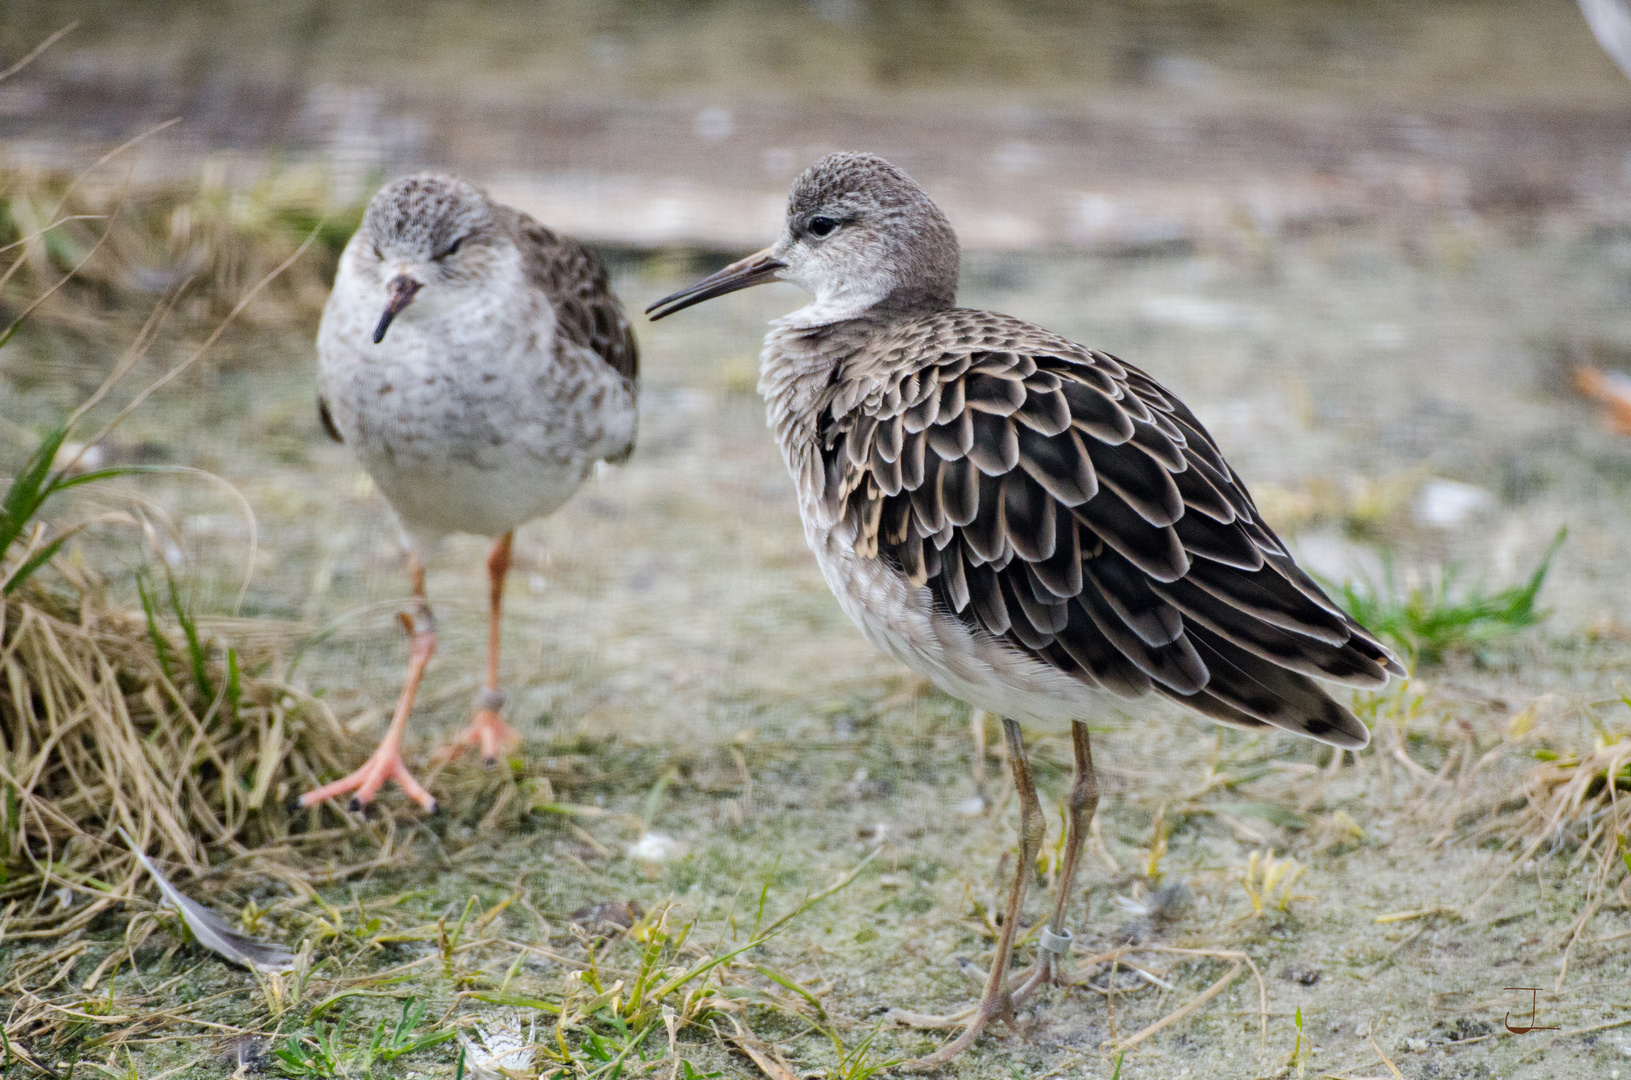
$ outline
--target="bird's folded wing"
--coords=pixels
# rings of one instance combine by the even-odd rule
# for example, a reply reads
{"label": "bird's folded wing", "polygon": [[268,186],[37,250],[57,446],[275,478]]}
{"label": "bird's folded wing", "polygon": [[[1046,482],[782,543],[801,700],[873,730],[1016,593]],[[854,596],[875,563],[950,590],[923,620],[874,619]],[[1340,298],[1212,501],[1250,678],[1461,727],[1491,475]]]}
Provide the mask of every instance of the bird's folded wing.
{"label": "bird's folded wing", "polygon": [[1402,670],[1385,649],[1296,566],[1200,423],[1184,405],[1146,374],[1113,358],[1005,316],[957,310],[917,318],[897,329],[888,364],[842,372],[822,421],[824,498],[831,513],[852,525],[858,555],[885,560],[933,594],[944,611],[1085,682],[1131,698],[1155,691],[1225,723],[1281,726],[1340,746],[1364,745],[1369,735],[1361,722],[1322,691],[1315,678],[1374,688]]}
{"label": "bird's folded wing", "polygon": [[555,312],[558,333],[573,344],[590,349],[631,382],[638,378],[638,352],[633,330],[612,288],[604,265],[594,253],[576,241],[553,231],[529,216],[515,212],[515,240],[521,251],[529,281],[548,297]]}

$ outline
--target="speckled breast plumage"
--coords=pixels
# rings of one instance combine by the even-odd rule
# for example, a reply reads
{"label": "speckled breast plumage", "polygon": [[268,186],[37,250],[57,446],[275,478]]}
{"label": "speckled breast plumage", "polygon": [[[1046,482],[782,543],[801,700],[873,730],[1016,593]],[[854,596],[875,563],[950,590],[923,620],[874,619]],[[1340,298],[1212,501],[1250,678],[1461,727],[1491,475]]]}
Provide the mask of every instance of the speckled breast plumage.
{"label": "speckled breast plumage", "polygon": [[[626,457],[635,437],[636,409],[632,337],[596,263],[574,245],[583,273],[613,314],[600,320],[626,335],[626,356],[608,357],[596,348],[593,319],[573,310],[572,277],[558,266],[539,267],[546,255],[524,247],[473,300],[439,307],[429,295],[404,310],[379,344],[371,340],[381,303],[350,270],[350,247],[342,262],[319,332],[320,394],[335,427],[393,507],[411,541],[425,544],[453,531],[498,536],[565,503],[599,460]],[[519,219],[557,245],[569,244],[526,219]]]}

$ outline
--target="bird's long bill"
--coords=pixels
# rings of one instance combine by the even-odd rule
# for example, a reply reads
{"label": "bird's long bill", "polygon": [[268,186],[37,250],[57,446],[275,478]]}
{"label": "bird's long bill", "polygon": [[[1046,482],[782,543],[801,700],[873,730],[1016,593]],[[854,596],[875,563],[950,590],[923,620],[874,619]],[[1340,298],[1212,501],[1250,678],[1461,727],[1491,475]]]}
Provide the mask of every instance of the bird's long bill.
{"label": "bird's long bill", "polygon": [[776,273],[785,267],[785,263],[772,257],[771,249],[767,248],[734,263],[684,289],[659,300],[646,309],[646,313],[653,322],[700,302],[776,279]]}
{"label": "bird's long bill", "polygon": [[424,284],[402,273],[391,279],[387,286],[388,302],[384,312],[373,334],[373,342],[377,344],[381,343],[392,321],[412,300],[419,290]]}

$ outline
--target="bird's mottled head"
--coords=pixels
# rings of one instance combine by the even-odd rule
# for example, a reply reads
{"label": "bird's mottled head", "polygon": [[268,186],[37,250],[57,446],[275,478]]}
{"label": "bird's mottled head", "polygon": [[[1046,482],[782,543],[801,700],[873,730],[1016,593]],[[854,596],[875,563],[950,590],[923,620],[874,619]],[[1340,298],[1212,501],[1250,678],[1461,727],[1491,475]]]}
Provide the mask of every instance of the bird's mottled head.
{"label": "bird's mottled head", "polygon": [[954,304],[960,261],[958,239],[942,211],[915,181],[885,160],[867,153],[836,153],[819,161],[796,180],[789,199],[783,236],[772,246],[652,306],[657,319],[697,302],[769,280],[787,280],[814,292],[815,300],[790,320],[812,326],[850,319],[871,308],[909,311],[945,308]]}
{"label": "bird's mottled head", "polygon": [[380,343],[394,318],[425,289],[443,299],[488,280],[499,263],[513,256],[513,244],[494,212],[494,204],[475,186],[456,176],[422,173],[395,180],[372,197],[349,253],[355,271],[384,288],[386,300],[373,340]]}

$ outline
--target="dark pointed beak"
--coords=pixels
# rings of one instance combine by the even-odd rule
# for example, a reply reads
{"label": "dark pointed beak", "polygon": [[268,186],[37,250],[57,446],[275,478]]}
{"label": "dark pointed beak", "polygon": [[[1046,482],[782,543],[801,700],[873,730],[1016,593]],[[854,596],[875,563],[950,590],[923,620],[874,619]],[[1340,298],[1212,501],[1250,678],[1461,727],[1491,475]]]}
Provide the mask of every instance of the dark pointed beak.
{"label": "dark pointed beak", "polygon": [[373,340],[375,344],[381,343],[392,321],[413,299],[416,293],[423,287],[423,283],[404,274],[399,274],[387,284],[388,302],[384,312],[373,334]]}
{"label": "dark pointed beak", "polygon": [[656,321],[685,308],[719,296],[774,280],[778,271],[785,268],[786,264],[770,255],[772,249],[768,248],[733,263],[684,289],[659,300],[645,310],[651,321]]}

